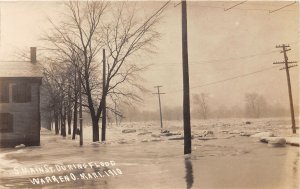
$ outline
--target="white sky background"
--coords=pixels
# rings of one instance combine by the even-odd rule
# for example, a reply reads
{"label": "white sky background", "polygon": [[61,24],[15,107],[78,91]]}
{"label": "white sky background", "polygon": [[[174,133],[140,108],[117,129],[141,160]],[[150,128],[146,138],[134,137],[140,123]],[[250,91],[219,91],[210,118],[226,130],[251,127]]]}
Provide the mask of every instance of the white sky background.
{"label": "white sky background", "polygon": [[[267,10],[273,10],[292,2],[247,2],[228,11],[223,10],[238,2],[188,2],[188,33],[191,95],[204,92],[209,94],[209,104],[231,106],[244,104],[244,93],[249,92],[256,92],[267,97],[269,103],[279,103],[288,108],[287,84],[285,70],[281,71],[277,68],[213,85],[201,87],[194,87],[205,84],[261,70],[272,67],[274,61],[283,61],[283,56],[275,46],[279,44],[286,43],[291,45],[292,50],[287,53],[290,61],[299,61],[299,7],[298,3],[276,12],[270,14]],[[156,93],[154,85],[163,85],[161,91],[167,93],[161,97],[163,105],[171,106],[182,106],[182,76],[181,37],[181,6],[174,7],[175,2],[172,2],[165,13],[162,21],[157,29],[162,33],[162,38],[157,43],[157,53],[153,55],[145,55],[136,60],[143,64],[153,64],[148,71],[142,74],[146,80],[145,87]],[[47,15],[55,20],[61,19],[57,12],[64,10],[63,2],[1,2],[1,37],[0,60],[15,60],[14,53],[17,49],[23,49],[32,46],[40,46],[39,37],[49,26]],[[295,103],[298,106],[299,74],[298,66],[290,70]],[[160,6],[163,2],[140,2],[136,4],[140,12],[149,14]],[[157,109],[157,96],[150,93],[144,95],[144,107],[151,109]],[[249,58],[244,57],[249,55],[256,55]]]}

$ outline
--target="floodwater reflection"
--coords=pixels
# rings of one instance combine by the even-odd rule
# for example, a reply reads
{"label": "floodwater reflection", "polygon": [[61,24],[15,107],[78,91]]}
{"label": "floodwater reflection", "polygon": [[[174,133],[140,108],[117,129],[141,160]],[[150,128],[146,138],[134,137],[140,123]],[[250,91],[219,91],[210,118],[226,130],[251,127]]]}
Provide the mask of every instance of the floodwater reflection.
{"label": "floodwater reflection", "polygon": [[191,189],[193,185],[194,181],[193,171],[192,162],[190,158],[185,158],[185,166],[186,174],[185,178],[187,187],[187,189]]}
{"label": "floodwater reflection", "polygon": [[294,161],[293,162],[292,171],[294,184],[294,188],[298,188],[300,186],[298,186],[299,184],[299,179],[298,181],[299,177],[298,179],[299,174],[298,176],[299,162],[300,152],[297,152],[296,155],[296,157]]}

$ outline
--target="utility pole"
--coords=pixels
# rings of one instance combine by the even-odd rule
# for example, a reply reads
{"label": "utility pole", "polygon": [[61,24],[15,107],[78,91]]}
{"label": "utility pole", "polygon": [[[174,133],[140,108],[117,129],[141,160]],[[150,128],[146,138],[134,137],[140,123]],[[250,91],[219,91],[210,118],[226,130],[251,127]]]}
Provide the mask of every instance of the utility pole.
{"label": "utility pole", "polygon": [[286,52],[291,50],[289,45],[288,45],[282,44],[284,45],[277,45],[276,48],[282,48],[281,54],[282,52],[284,56],[284,61],[282,62],[275,62],[272,64],[284,64],[285,66],[279,70],[286,70],[287,81],[288,87],[289,97],[290,107],[291,115],[292,127],[292,131],[295,135],[296,131],[295,121],[294,112],[293,102],[292,93],[291,84],[289,70],[291,68],[297,66],[297,61],[288,61],[287,53]]}
{"label": "utility pole", "polygon": [[80,132],[80,146],[84,145],[83,144],[83,124],[82,109],[82,88],[81,90],[82,86],[81,88],[82,81],[81,74],[81,70],[80,68],[80,73],[78,74],[79,76],[79,116]]}
{"label": "utility pole", "polygon": [[183,70],[183,110],[184,130],[184,154],[190,154],[191,152],[191,133],[190,114],[190,108],[189,81],[189,77],[188,56],[188,47],[187,26],[187,15],[186,0],[182,0],[181,6],[182,10],[182,50]]}
{"label": "utility pole", "polygon": [[106,135],[106,83],[105,85],[106,81],[106,62],[105,57],[106,59],[105,54],[105,49],[103,49],[103,79],[102,83],[103,81],[103,87],[102,92],[103,97],[102,102],[103,102],[102,111],[102,130],[101,141],[105,141]]}
{"label": "utility pole", "polygon": [[166,94],[164,93],[160,93],[160,87],[163,87],[161,86],[156,86],[153,88],[157,88],[157,93],[153,93],[153,94],[157,94],[158,95],[159,103],[160,116],[161,130],[163,128],[162,113],[161,106],[161,102],[160,95],[162,94]]}

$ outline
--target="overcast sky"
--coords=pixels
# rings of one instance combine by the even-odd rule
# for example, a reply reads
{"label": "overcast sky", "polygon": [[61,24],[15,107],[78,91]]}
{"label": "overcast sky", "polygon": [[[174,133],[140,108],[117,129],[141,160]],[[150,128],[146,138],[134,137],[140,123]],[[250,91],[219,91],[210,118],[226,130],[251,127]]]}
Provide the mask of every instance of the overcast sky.
{"label": "overcast sky", "polygon": [[[275,10],[292,2],[247,2],[227,11],[223,10],[236,4],[236,2],[216,2],[196,1],[188,3],[188,39],[191,94],[209,93],[209,104],[229,106],[244,104],[244,94],[248,92],[255,92],[266,96],[270,103],[280,103],[288,108],[287,84],[285,71],[279,71],[279,68],[272,68],[274,61],[283,61],[283,54],[274,46],[284,43],[290,44],[292,50],[288,52],[289,60],[299,60],[299,7],[297,3],[271,14],[268,10]],[[162,35],[161,40],[157,42],[157,54],[140,56],[137,62],[153,65],[143,75],[146,81],[145,86],[155,93],[154,85],[162,85],[161,91],[167,93],[161,97],[163,105],[172,106],[182,106],[182,69],[181,46],[181,5],[174,7],[175,2],[171,2],[165,13],[162,21],[157,29]],[[40,45],[39,37],[49,26],[46,18],[50,17],[59,20],[58,12],[64,9],[63,2],[1,2],[1,37],[0,60],[9,60],[16,59],[13,55],[16,50]],[[298,105],[299,75],[298,67],[290,69],[295,105]],[[141,13],[149,14],[158,8],[163,2],[140,2],[135,4]],[[150,93],[144,95],[144,107],[151,109],[157,109],[157,97]],[[227,81],[219,82],[227,79]]]}

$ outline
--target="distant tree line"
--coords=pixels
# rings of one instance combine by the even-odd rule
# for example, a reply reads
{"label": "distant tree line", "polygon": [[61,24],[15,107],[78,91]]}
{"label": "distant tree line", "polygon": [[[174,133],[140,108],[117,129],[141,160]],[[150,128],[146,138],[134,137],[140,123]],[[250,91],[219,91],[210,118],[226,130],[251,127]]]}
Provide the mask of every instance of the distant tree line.
{"label": "distant tree line", "polygon": [[[289,109],[279,104],[273,104],[267,101],[265,97],[257,93],[246,93],[244,99],[244,103],[239,105],[230,106],[222,105],[217,105],[211,102],[208,94],[203,93],[201,94],[194,94],[192,97],[192,110],[191,114],[193,119],[203,119],[226,118],[253,118],[276,117],[285,117],[289,116]],[[124,106],[121,110],[124,116],[123,121],[152,121],[159,120],[159,110],[141,110],[137,107],[131,106]],[[171,107],[165,106],[162,108],[163,114],[163,120],[182,120],[182,107],[179,106],[175,107]],[[298,110],[295,111],[298,112]]]}

